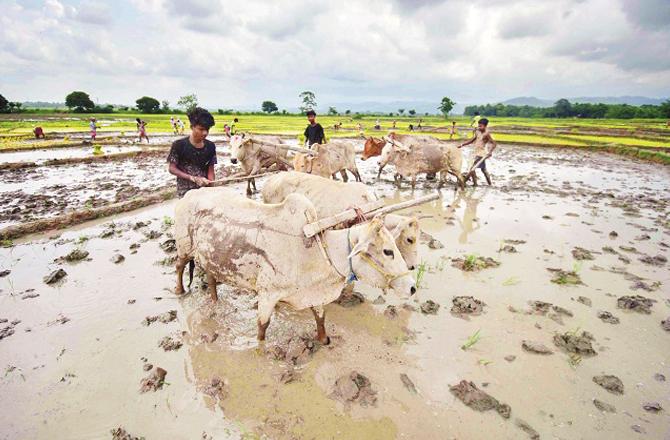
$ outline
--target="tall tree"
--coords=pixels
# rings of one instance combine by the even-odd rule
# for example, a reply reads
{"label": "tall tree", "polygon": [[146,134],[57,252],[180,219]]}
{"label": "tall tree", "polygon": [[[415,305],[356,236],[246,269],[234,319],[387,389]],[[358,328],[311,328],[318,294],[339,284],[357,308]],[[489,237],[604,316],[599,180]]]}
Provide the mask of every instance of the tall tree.
{"label": "tall tree", "polygon": [[136,100],[136,105],[137,109],[144,113],[157,113],[160,108],[160,103],[157,99],[147,96],[142,97]]}
{"label": "tall tree", "polygon": [[170,112],[169,103],[170,105],[169,101],[165,100],[161,101],[161,110],[165,113],[166,113]]}
{"label": "tall tree", "polygon": [[573,115],[572,108],[572,104],[568,100],[563,98],[555,102],[554,107],[554,111],[557,117],[561,118],[564,117],[569,117]]}
{"label": "tall tree", "polygon": [[180,97],[178,100],[177,103],[178,106],[183,108],[187,113],[193,110],[198,104],[197,96],[194,94],[191,94]]}
{"label": "tall tree", "polygon": [[412,116],[414,116],[416,113],[417,112],[413,109],[410,109],[408,113]]}
{"label": "tall tree", "polygon": [[0,112],[6,112],[8,108],[8,101],[5,97],[0,94]]}
{"label": "tall tree", "polygon": [[80,112],[85,111],[89,111],[93,109],[95,105],[93,101],[90,98],[88,94],[82,91],[74,91],[66,96],[65,103],[67,107],[71,110],[73,109]]}
{"label": "tall tree", "polygon": [[268,114],[279,111],[278,110],[278,108],[276,104],[272,101],[266,100],[268,101],[263,101],[262,106],[262,111],[268,113]]}
{"label": "tall tree", "polygon": [[317,105],[315,95],[312,91],[304,91],[298,95],[301,100],[302,104],[300,107],[301,113],[305,113],[309,110],[314,110]]}
{"label": "tall tree", "polygon": [[338,112],[336,108],[331,106],[330,105],[328,112],[329,115],[338,115]]}
{"label": "tall tree", "polygon": [[406,109],[398,109],[398,113],[401,115],[403,115],[405,110]]}
{"label": "tall tree", "polygon": [[448,116],[450,112],[453,108],[455,104],[454,100],[453,102],[449,97],[443,97],[439,106],[438,109],[446,117],[444,118],[448,117]]}
{"label": "tall tree", "polygon": [[660,104],[660,111],[663,116],[664,117],[670,119],[670,99],[667,100]]}

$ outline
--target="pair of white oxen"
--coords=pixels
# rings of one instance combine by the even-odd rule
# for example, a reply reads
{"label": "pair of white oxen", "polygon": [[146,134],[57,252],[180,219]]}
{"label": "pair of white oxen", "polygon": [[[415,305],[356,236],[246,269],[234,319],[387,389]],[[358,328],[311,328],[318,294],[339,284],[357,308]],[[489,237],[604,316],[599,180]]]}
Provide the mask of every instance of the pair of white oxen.
{"label": "pair of white oxen", "polygon": [[217,300],[217,282],[256,293],[258,297],[258,340],[263,340],[276,304],[281,301],[299,310],[311,307],[317,325],[317,339],[324,344],[329,341],[325,328],[325,306],[338,298],[346,285],[356,280],[385,290],[390,288],[405,297],[416,293],[415,281],[411,274],[417,263],[417,245],[419,230],[418,219],[391,214],[346,228],[325,230],[316,237],[306,238],[302,229],[307,224],[377,199],[363,183],[345,183],[310,174],[292,171],[277,174],[266,181],[262,193],[264,203],[257,202],[226,188],[202,188],[188,192],[177,204],[175,219],[175,235],[177,247],[177,294],[185,292],[182,281],[185,264],[193,258],[207,276],[208,291],[213,301]]}

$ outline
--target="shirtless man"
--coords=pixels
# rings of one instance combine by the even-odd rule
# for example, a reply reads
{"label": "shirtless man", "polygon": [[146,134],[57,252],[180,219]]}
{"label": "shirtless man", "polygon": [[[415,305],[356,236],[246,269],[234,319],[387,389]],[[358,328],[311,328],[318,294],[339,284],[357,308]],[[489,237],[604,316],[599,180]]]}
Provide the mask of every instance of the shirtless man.
{"label": "shirtless man", "polygon": [[[473,138],[466,142],[458,146],[458,148],[474,143],[474,152],[475,156],[474,163],[478,165],[465,177],[466,182],[471,176],[473,180],[474,186],[477,186],[476,172],[476,168],[481,169],[489,186],[492,184],[490,176],[486,168],[486,160],[492,156],[493,151],[497,148],[497,144],[493,139],[487,128],[489,121],[485,118],[481,118],[478,122],[478,127],[475,129]],[[491,144],[491,148],[487,150],[487,144]]]}

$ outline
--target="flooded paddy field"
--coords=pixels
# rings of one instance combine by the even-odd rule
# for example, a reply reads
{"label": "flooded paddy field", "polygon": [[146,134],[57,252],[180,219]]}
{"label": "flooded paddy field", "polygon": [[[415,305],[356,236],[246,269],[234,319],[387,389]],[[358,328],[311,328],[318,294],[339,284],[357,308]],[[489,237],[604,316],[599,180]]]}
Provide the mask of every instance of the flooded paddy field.
{"label": "flooded paddy field", "polygon": [[[59,159],[82,158],[93,156],[93,146],[86,146],[84,147],[56,148],[49,148],[35,149],[20,151],[0,152],[0,164],[8,163],[29,162],[41,163],[50,160]],[[101,147],[102,153],[106,155],[123,153],[136,151],[140,151],[141,147],[138,145],[105,145]]]}
{"label": "flooded paddy field", "polygon": [[[670,168],[602,153],[574,150],[501,146],[488,165],[494,180],[494,187],[442,188],[439,201],[406,210],[418,218],[423,232],[420,247],[419,291],[409,300],[356,283],[357,296],[326,306],[326,324],[332,343],[324,347],[314,341],[314,319],[309,311],[297,312],[281,304],[271,322],[264,347],[256,342],[256,298],[223,285],[218,287],[219,303],[211,303],[198,276],[189,294],[175,298],[174,251],[171,236],[174,201],[72,228],[62,233],[28,237],[0,251],[0,408],[0,438],[109,438],[120,427],[137,437],[181,439],[294,438],[551,439],[661,439],[670,435],[670,216]],[[42,188],[63,183],[65,192],[86,195],[76,186],[111,174],[135,187],[173,185],[161,156],[145,168],[130,164],[110,169],[76,171],[76,179],[56,170],[33,176]],[[379,196],[396,201],[434,192],[436,183],[421,180],[413,192],[406,182],[399,191],[392,183],[391,166],[376,181],[376,159],[358,163],[365,181]],[[165,371],[164,382],[155,389],[146,377],[160,378]],[[18,184],[18,177],[8,174],[2,188]]]}

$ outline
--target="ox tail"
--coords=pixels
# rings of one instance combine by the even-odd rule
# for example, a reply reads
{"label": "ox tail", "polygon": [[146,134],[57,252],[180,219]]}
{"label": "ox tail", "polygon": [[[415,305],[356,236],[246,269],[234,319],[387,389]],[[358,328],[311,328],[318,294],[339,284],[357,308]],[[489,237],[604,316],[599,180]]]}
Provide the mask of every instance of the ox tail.
{"label": "ox tail", "polygon": [[195,262],[194,259],[190,259],[188,265],[189,263],[189,280],[188,287],[190,288],[192,284],[194,273],[195,266]]}

